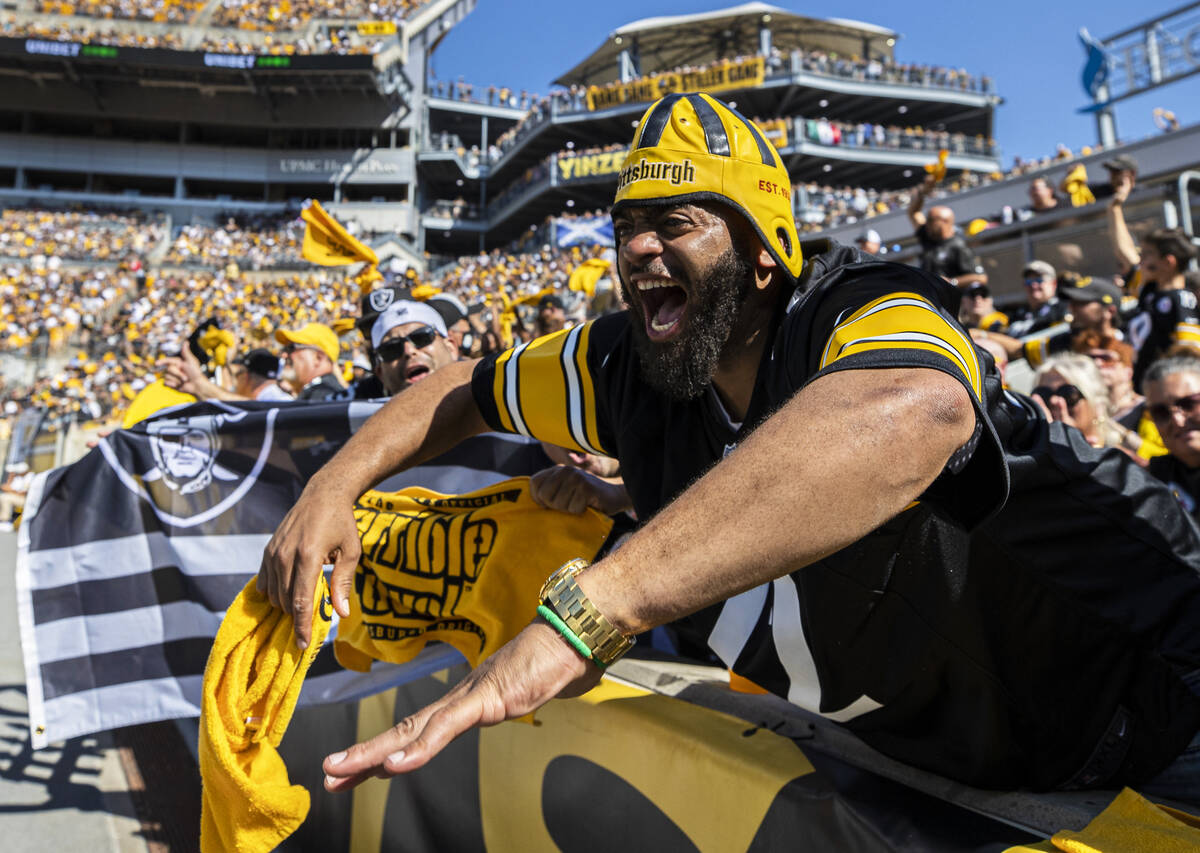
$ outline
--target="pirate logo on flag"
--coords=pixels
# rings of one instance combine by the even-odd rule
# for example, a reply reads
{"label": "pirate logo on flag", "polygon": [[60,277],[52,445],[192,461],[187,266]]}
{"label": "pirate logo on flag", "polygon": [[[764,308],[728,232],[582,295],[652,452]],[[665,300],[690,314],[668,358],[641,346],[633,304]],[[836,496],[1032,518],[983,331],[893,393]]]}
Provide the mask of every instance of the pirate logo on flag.
{"label": "pirate logo on flag", "polygon": [[[134,452],[119,454],[110,440],[102,440],[97,446],[124,486],[147,502],[162,522],[178,527],[194,527],[216,518],[234,506],[256,483],[271,453],[277,409],[269,409],[258,430],[238,430],[238,438],[253,436],[254,445],[233,449],[230,435],[222,433],[231,425],[243,420],[250,413],[242,412],[153,420],[145,423],[144,432],[137,430],[127,433],[129,441],[121,444]],[[246,471],[250,457],[254,461]]]}
{"label": "pirate logo on flag", "polygon": [[148,482],[160,479],[171,490],[186,495],[201,491],[215,478],[226,482],[238,479],[238,475],[215,462],[219,445],[216,430],[211,421],[203,424],[190,424],[186,420],[181,422],[149,423],[147,431],[156,468],[143,475],[143,481]]}

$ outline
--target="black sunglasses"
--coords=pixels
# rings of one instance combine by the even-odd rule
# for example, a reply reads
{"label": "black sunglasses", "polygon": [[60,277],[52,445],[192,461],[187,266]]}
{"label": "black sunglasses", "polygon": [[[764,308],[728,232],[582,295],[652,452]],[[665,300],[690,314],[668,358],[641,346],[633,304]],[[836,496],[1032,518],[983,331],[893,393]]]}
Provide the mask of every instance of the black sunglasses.
{"label": "black sunglasses", "polygon": [[406,342],[411,342],[415,348],[420,349],[427,347],[437,339],[438,335],[437,331],[431,326],[423,326],[404,336],[392,338],[380,344],[376,349],[376,353],[382,361],[392,361],[398,359],[404,354]]}
{"label": "black sunglasses", "polygon": [[1075,386],[1068,383],[1052,389],[1047,386],[1039,386],[1033,389],[1033,395],[1039,397],[1048,404],[1051,398],[1056,397],[1060,398],[1064,401],[1068,408],[1072,408],[1084,399],[1084,394]]}
{"label": "black sunglasses", "polygon": [[1186,417],[1190,417],[1200,406],[1200,393],[1188,396],[1177,398],[1169,403],[1160,403],[1148,406],[1147,410],[1154,421],[1166,421],[1171,418],[1174,412],[1178,410]]}

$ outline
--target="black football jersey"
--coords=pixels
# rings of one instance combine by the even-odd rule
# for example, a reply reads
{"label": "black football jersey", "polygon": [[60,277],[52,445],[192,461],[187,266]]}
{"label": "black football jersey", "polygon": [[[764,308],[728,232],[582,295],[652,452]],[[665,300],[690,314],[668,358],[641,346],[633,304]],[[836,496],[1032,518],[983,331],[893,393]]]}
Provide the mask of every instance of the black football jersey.
{"label": "black football jersey", "polygon": [[[617,457],[640,520],[648,519],[724,456],[762,420],[815,378],[842,369],[929,368],[955,377],[974,400],[977,429],[919,501],[876,531],[837,553],[685,618],[674,625],[688,645],[704,644],[735,673],[813,712],[841,722],[878,749],[902,761],[983,787],[1073,786],[1136,780],[1165,766],[1200,726],[1200,702],[1183,685],[1180,673],[1200,666],[1200,540],[1167,491],[1118,452],[1102,458],[1064,426],[1043,421],[1030,401],[1004,391],[993,363],[956,322],[958,291],[929,273],[826,243],[805,246],[804,288],[782,310],[758,371],[747,421],[735,429],[712,393],[684,403],[663,397],[642,382],[627,315],[611,315],[480,361],[473,378],[474,398],[490,426]],[[1167,525],[1171,543],[1150,545],[1147,516]],[[754,513],[754,495],[730,495],[729,513]]]}
{"label": "black football jersey", "polygon": [[1177,345],[1192,347],[1200,356],[1200,316],[1195,295],[1187,289],[1160,291],[1153,282],[1142,286],[1138,295],[1138,311],[1128,324],[1127,335],[1129,342],[1137,351],[1133,380],[1135,388],[1140,390],[1142,379],[1151,364]]}

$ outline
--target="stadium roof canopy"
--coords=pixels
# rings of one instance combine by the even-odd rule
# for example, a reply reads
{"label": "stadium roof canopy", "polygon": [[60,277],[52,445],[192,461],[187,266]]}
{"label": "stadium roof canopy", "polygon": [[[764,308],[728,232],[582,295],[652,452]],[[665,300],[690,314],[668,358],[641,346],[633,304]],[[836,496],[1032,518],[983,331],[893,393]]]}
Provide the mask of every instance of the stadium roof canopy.
{"label": "stadium roof canopy", "polygon": [[764,25],[771,31],[772,45],[787,54],[794,48],[818,50],[845,55],[891,58],[898,34],[890,29],[847,19],[806,17],[762,2],[752,2],[720,10],[686,15],[652,17],[633,22],[613,31],[595,52],[555,81],[561,85],[602,85],[619,79],[619,55],[635,45],[642,75],[671,70],[684,65],[704,65],[719,59],[759,53],[759,28]]}

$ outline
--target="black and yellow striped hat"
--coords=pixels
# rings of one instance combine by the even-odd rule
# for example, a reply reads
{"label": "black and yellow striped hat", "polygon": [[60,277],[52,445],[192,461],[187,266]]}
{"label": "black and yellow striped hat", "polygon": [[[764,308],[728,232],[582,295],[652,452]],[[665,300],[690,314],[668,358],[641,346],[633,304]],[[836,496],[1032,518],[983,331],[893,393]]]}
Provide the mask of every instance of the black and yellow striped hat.
{"label": "black and yellow striped hat", "polygon": [[639,122],[631,148],[620,171],[613,213],[625,206],[646,202],[718,201],[733,206],[749,220],[772,255],[795,279],[800,274],[803,260],[792,210],[790,180],[779,155],[758,127],[727,105],[705,93],[671,94],[652,104]]}

